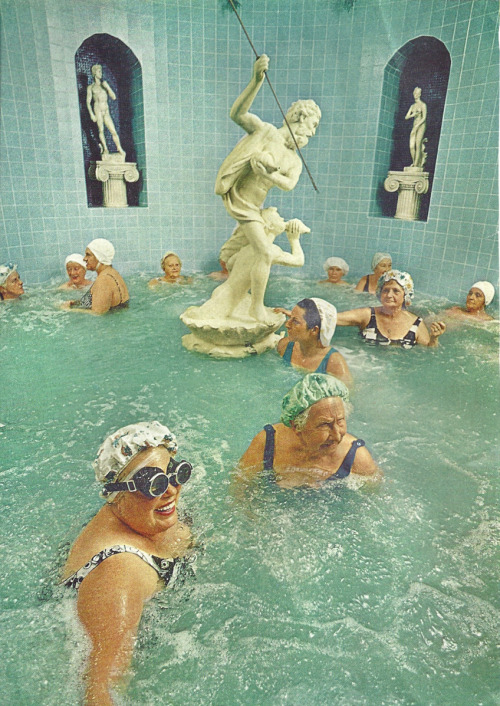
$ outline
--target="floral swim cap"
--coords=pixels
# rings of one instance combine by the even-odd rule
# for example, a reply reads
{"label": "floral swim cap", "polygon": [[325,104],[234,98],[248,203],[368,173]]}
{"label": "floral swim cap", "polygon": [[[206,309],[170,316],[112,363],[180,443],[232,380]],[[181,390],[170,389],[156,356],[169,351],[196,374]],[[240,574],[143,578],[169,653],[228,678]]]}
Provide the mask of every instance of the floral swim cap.
{"label": "floral swim cap", "polygon": [[385,283],[394,280],[403,288],[405,297],[404,300],[405,305],[408,306],[413,298],[414,294],[414,286],[412,278],[409,273],[392,269],[382,275],[378,280],[376,293],[378,298],[380,299],[381,291]]}
{"label": "floral swim cap", "polygon": [[17,264],[7,263],[0,266],[0,287],[5,283],[7,279],[13,272],[17,272]]}
{"label": "floral swim cap", "polygon": [[349,402],[349,392],[347,387],[342,381],[331,375],[327,375],[319,373],[311,373],[304,376],[284,397],[282,403],[282,407],[281,422],[286,426],[290,427],[293,420],[301,413],[322,399],[330,397],[339,397],[345,402]]}
{"label": "floral swim cap", "polygon": [[[120,429],[108,436],[98,449],[97,456],[93,463],[96,479],[102,483],[106,483],[115,480],[126,465],[138,454],[145,449],[163,446],[174,455],[177,451],[178,446],[175,437],[166,426],[162,425],[157,421],[152,421],[128,425]],[[112,493],[105,496],[108,501],[113,499],[116,493]]]}

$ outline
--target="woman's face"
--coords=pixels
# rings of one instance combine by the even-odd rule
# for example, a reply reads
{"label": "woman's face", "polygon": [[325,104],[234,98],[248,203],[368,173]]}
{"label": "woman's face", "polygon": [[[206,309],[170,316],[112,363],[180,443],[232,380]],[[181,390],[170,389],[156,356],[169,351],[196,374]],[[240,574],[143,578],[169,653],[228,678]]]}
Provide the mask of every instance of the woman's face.
{"label": "woman's face", "polygon": [[392,261],[388,258],[384,258],[377,264],[374,270],[374,272],[377,276],[378,278],[383,274],[391,269],[392,265]]}
{"label": "woman's face", "polygon": [[92,251],[86,248],[84,258],[85,263],[86,261],[87,269],[95,272],[99,263],[98,259],[96,257]]}
{"label": "woman's face", "polygon": [[305,425],[300,431],[295,430],[308,452],[312,455],[321,454],[335,449],[341,442],[347,431],[345,412],[342,399],[338,397],[331,397],[320,400],[311,406]]}
{"label": "woman's face", "polygon": [[333,283],[339,283],[342,278],[343,274],[343,270],[337,266],[333,266],[328,268],[328,280]]}
{"label": "woman's face", "polygon": [[[178,521],[177,505],[181,490],[181,486],[174,487],[170,484],[163,495],[152,499],[146,497],[139,492],[122,492],[112,505],[113,511],[125,524],[142,536],[153,537],[164,532],[175,525]],[[131,469],[136,470],[148,466],[158,467],[165,472],[172,455],[163,447],[145,450],[133,460],[134,465]]]}
{"label": "woman's face", "polygon": [[402,308],[404,302],[405,296],[403,287],[394,280],[390,280],[383,285],[380,294],[380,300],[383,306],[395,309]]}
{"label": "woman's face", "polygon": [[3,294],[6,299],[14,299],[20,297],[24,292],[23,284],[17,271],[13,271],[7,278],[5,282],[2,286],[3,290]]}
{"label": "woman's face", "polygon": [[304,316],[305,310],[296,305],[292,310],[289,318],[285,324],[285,328],[287,329],[288,335],[291,341],[304,341],[310,338],[317,338],[317,333],[315,336],[314,329],[308,329],[306,320]]}
{"label": "woman's face", "polygon": [[469,291],[466,300],[466,307],[467,311],[472,312],[476,312],[482,310],[485,306],[485,299],[484,294],[479,288],[473,287]]}
{"label": "woman's face", "polygon": [[173,279],[179,277],[181,270],[181,263],[178,257],[174,255],[171,255],[163,260],[162,267],[167,277]]}
{"label": "woman's face", "polygon": [[78,263],[73,262],[69,261],[66,266],[66,269],[69,279],[73,285],[79,286],[83,284],[85,280],[86,269]]}

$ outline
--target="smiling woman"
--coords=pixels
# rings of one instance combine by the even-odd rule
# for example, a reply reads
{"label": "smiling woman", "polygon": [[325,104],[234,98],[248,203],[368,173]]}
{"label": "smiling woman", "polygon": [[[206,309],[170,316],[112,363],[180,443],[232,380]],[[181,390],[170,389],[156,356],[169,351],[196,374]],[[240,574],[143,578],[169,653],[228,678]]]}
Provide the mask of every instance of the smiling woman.
{"label": "smiling woman", "polygon": [[100,448],[94,466],[97,479],[104,483],[102,494],[107,502],[86,526],[71,548],[62,576],[62,583],[67,587],[78,590],[77,609],[79,617],[91,641],[91,648],[86,673],[86,704],[108,705],[113,703],[110,691],[124,674],[131,659],[134,640],[145,602],[163,585],[169,585],[183,565],[183,558],[191,545],[190,529],[179,521],[177,507],[182,485],[189,479],[192,466],[185,461],[175,462],[173,456],[177,450],[176,439],[167,427],[153,421],[123,427],[106,439]]}
{"label": "smiling woman", "polygon": [[61,285],[59,289],[63,290],[74,289],[82,289],[92,284],[91,280],[86,280],[86,274],[87,266],[83,257],[78,253],[74,253],[65,258],[65,266],[68,277],[68,281]]}

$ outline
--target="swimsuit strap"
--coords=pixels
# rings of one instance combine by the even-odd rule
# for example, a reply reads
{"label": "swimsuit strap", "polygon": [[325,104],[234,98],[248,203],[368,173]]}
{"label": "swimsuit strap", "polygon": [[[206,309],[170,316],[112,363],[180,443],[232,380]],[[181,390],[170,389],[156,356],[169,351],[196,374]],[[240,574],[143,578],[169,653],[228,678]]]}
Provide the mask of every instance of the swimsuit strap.
{"label": "swimsuit strap", "polygon": [[156,571],[159,576],[167,585],[172,577],[177,559],[167,559],[153,556],[137,548],[130,545],[113,545],[113,546],[102,550],[91,558],[85,565],[62,582],[65,587],[73,588],[77,590],[87,575],[108,558],[117,554],[124,553],[131,553],[136,555],[140,558]]}
{"label": "swimsuit strap", "polygon": [[327,368],[329,360],[332,354],[339,352],[334,348],[332,347],[330,351],[328,351],[320,363],[315,372],[320,373],[327,374]]}
{"label": "swimsuit strap", "polygon": [[345,478],[350,474],[352,466],[354,462],[355,456],[357,449],[365,445],[365,442],[361,439],[355,439],[352,443],[350,448],[337,472],[328,478],[327,480]]}
{"label": "swimsuit strap", "polygon": [[417,330],[419,326],[422,321],[422,317],[418,317],[414,322],[406,334],[401,341],[401,346],[406,349],[413,347],[416,343],[416,336]]}
{"label": "swimsuit strap", "polygon": [[272,470],[273,466],[275,449],[275,430],[273,426],[269,424],[264,425],[264,430],[266,434],[266,438],[263,459],[264,466],[264,470]]}
{"label": "swimsuit strap", "polygon": [[289,365],[291,366],[291,359],[293,351],[294,346],[294,342],[290,341],[287,345],[282,357],[284,361],[285,362]]}
{"label": "swimsuit strap", "polygon": [[369,275],[366,275],[366,279],[364,287],[362,291],[365,292],[369,292]]}
{"label": "swimsuit strap", "polygon": [[123,303],[122,295],[122,291],[121,287],[119,283],[115,277],[111,272],[105,272],[104,274],[112,278],[115,283],[117,286],[120,296],[120,300],[119,305]]}

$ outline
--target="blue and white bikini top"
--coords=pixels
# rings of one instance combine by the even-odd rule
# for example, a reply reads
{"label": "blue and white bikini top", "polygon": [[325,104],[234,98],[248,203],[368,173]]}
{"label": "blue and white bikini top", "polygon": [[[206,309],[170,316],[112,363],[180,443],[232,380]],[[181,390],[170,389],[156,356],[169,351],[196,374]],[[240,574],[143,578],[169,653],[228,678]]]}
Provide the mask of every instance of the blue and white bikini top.
{"label": "blue and white bikini top", "polygon": [[417,317],[408,331],[402,339],[390,339],[380,332],[378,328],[376,319],[375,308],[371,307],[371,318],[366,328],[360,331],[360,335],[366,343],[373,345],[399,345],[405,349],[409,349],[417,344],[416,337],[418,327],[422,321],[422,317]]}
{"label": "blue and white bikini top", "polygon": [[102,550],[91,558],[85,565],[75,572],[69,577],[61,582],[65,587],[72,588],[78,590],[81,584],[88,574],[108,558],[120,553],[131,553],[137,555],[152,568],[156,571],[160,579],[167,585],[176,578],[180,567],[187,563],[192,563],[193,557],[182,557],[171,559],[163,558],[151,555],[135,547],[123,544],[124,545],[115,545]]}

